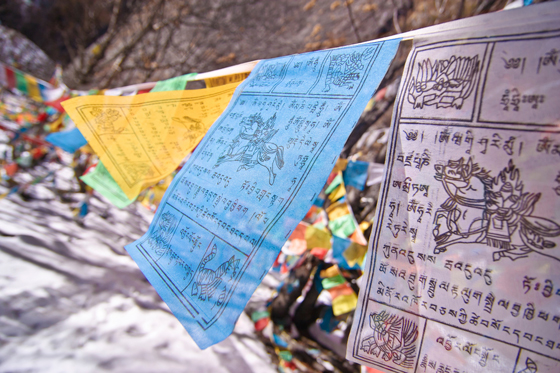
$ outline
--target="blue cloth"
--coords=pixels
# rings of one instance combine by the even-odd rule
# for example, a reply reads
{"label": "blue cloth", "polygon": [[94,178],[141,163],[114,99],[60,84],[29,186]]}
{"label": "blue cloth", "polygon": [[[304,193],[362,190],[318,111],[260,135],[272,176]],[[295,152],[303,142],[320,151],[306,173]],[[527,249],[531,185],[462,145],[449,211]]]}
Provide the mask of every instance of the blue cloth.
{"label": "blue cloth", "polygon": [[314,200],[313,206],[314,205],[318,207],[323,207],[325,200],[325,199],[318,197]]}
{"label": "blue cloth", "polygon": [[83,201],[85,202],[82,202],[79,209],[79,213],[78,216],[83,218],[84,217],[88,214],[89,210],[87,202]]}
{"label": "blue cloth", "polygon": [[337,262],[339,267],[345,269],[360,269],[360,265],[356,264],[354,266],[350,266],[347,262],[343,255],[344,251],[352,244],[352,241],[341,237],[333,236],[333,242],[332,247],[333,253],[333,257]]}
{"label": "blue cloth", "polygon": [[334,316],[332,307],[328,307],[324,312],[321,323],[320,324],[320,328],[324,331],[328,333],[330,333],[337,327],[340,322],[340,321],[335,318]]}
{"label": "blue cloth", "polygon": [[367,179],[369,163],[361,161],[349,161],[346,168],[343,172],[343,178],[345,186],[351,186],[359,190],[363,190],[365,186]]}
{"label": "blue cloth", "polygon": [[349,135],[386,72],[401,40],[389,40],[260,61],[251,74],[237,89],[225,111],[213,125],[167,190],[147,233],[126,248],[139,267],[202,350],[230,336],[238,318],[252,294],[275,260],[285,241],[310,208],[326,181]]}
{"label": "blue cloth", "polygon": [[79,130],[78,128],[74,128],[73,130],[53,133],[46,136],[45,140],[67,152],[73,153],[79,149],[87,144],[86,140]]}
{"label": "blue cloth", "polygon": [[282,348],[286,348],[288,347],[288,343],[282,338],[278,335],[277,334],[273,334],[273,339],[275,344],[280,347]]}

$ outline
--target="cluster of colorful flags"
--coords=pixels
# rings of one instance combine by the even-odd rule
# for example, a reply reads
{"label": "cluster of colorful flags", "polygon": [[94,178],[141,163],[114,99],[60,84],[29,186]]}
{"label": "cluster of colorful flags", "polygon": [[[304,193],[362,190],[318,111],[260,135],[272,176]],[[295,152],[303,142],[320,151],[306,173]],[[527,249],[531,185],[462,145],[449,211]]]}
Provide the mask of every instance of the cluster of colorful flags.
{"label": "cluster of colorful flags", "polygon": [[[301,354],[307,354],[308,358],[319,357],[326,360],[336,358],[332,355],[324,356],[324,351],[303,346],[294,337],[298,334],[291,325],[298,324],[301,312],[297,311],[299,305],[310,303],[310,299],[316,298],[309,312],[319,314],[316,327],[310,329],[324,334],[322,340],[328,340],[340,346],[344,344],[341,339],[344,334],[352,313],[358,302],[358,280],[361,276],[367,247],[367,241],[364,235],[370,226],[369,222],[358,223],[347,198],[347,188],[365,189],[370,163],[343,159],[339,159],[319,197],[288,239],[271,270],[270,275],[282,280],[274,293],[248,312],[260,336],[273,346],[279,362],[279,367],[284,371],[296,370],[306,364]],[[274,309],[277,302],[282,303],[283,307],[296,310],[281,318]]]}

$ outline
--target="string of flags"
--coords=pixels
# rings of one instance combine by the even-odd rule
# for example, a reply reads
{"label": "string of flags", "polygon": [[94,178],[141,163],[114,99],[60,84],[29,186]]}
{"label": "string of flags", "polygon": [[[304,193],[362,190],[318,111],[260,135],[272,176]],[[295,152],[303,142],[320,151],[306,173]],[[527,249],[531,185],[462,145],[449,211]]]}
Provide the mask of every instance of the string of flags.
{"label": "string of flags", "polygon": [[50,93],[54,87],[50,84],[40,80],[32,76],[10,66],[0,62],[0,85],[12,89],[16,88],[22,93],[39,102],[49,101],[51,97]]}

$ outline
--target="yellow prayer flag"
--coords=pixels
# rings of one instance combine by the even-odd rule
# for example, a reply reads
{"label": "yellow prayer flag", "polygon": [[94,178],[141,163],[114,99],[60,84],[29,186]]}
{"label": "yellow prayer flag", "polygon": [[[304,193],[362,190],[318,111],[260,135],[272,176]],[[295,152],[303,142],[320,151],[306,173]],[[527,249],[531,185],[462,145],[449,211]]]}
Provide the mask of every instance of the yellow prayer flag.
{"label": "yellow prayer flag", "polygon": [[352,242],[348,248],[342,254],[346,260],[349,266],[353,266],[356,264],[362,266],[365,255],[367,251],[367,246],[358,244],[359,243]]}
{"label": "yellow prayer flag", "polygon": [[250,72],[244,72],[246,73],[241,73],[217,77],[213,78],[209,78],[204,80],[207,88],[222,86],[222,85],[241,82],[249,76]]}
{"label": "yellow prayer flag", "polygon": [[29,75],[25,74],[27,75],[24,75],[27,86],[27,90],[29,97],[36,101],[41,102],[43,101],[38,85],[37,80],[33,77]]}
{"label": "yellow prayer flag", "polygon": [[348,164],[348,160],[343,158],[339,158],[336,163],[332,171],[330,172],[341,172],[345,170],[346,170]]}
{"label": "yellow prayer flag", "polygon": [[351,311],[355,309],[357,305],[358,299],[355,293],[353,294],[345,295],[341,295],[332,300],[332,304],[333,312],[334,316],[338,316],[346,313]]}
{"label": "yellow prayer flag", "polygon": [[331,249],[331,237],[330,233],[324,230],[317,228],[313,226],[308,226],[305,234],[305,238],[307,242],[307,248],[312,249],[317,247],[327,249]]}
{"label": "yellow prayer flag", "polygon": [[239,83],[206,89],[157,92],[133,96],[87,96],[79,97],[63,102],[63,106],[116,182],[130,199],[134,199],[144,187],[157,183],[175,170],[182,160],[199,142],[213,123],[225,109]]}
{"label": "yellow prayer flag", "polygon": [[48,124],[48,132],[56,132],[60,130],[62,128],[63,124],[63,119],[65,114],[60,114],[57,119],[55,119],[52,123]]}
{"label": "yellow prayer flag", "polygon": [[372,222],[364,221],[363,222],[359,224],[359,226],[362,232],[364,232],[370,227],[371,223]]}
{"label": "yellow prayer flag", "polygon": [[329,220],[336,220],[336,219],[346,215],[350,214],[350,211],[346,202],[342,202],[338,202],[331,205],[326,209],[328,216]]}
{"label": "yellow prayer flag", "polygon": [[321,271],[320,273],[320,277],[323,278],[328,278],[336,276],[340,274],[339,270],[337,265],[334,265],[330,267]]}
{"label": "yellow prayer flag", "polygon": [[333,203],[346,195],[346,191],[345,187],[343,183],[341,183],[333,192],[328,195],[328,197]]}

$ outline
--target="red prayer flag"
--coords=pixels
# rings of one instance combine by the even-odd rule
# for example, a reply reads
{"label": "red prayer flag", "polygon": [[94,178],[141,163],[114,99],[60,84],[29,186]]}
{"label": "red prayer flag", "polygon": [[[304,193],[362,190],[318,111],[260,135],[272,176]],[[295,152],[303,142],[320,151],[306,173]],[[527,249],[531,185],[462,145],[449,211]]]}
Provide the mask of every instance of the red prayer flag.
{"label": "red prayer flag", "polygon": [[16,80],[15,75],[13,70],[8,67],[6,67],[5,70],[6,80],[9,88],[12,89],[16,87]]}

